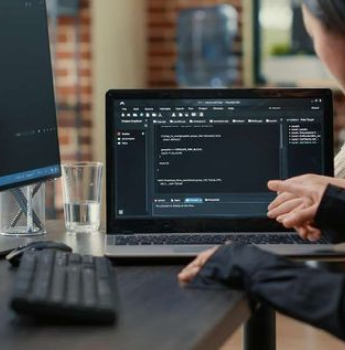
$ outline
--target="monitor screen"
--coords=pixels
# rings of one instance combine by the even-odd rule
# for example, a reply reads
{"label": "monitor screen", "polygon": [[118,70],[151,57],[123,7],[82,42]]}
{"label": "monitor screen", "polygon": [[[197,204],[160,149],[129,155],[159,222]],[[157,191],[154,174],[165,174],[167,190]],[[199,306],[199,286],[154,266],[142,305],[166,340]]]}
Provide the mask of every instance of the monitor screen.
{"label": "monitor screen", "polygon": [[60,176],[60,161],[58,144],[56,115],[52,72],[45,2],[44,0],[0,0],[0,41],[1,45],[0,68],[0,190],[6,189],[53,178]]}
{"label": "monitor screen", "polygon": [[329,127],[332,123],[328,98],[320,97],[285,97],[277,98],[253,97],[218,98],[140,99],[112,98],[112,127],[108,129],[112,149],[109,161],[114,164],[112,173],[114,186],[111,195],[115,204],[113,216],[118,220],[138,218],[145,219],[178,218],[266,218],[267,206],[275,196],[267,188],[267,181],[274,179],[284,179],[307,173],[326,174],[330,172],[330,157],[332,139],[329,135]]}

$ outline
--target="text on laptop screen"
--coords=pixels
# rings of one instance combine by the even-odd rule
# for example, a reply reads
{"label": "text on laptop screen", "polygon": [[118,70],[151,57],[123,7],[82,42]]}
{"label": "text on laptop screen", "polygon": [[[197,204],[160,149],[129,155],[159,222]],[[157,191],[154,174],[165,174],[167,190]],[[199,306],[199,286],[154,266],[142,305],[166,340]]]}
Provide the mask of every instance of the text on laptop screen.
{"label": "text on laptop screen", "polygon": [[262,217],[266,215],[268,205],[275,196],[267,190],[267,181],[273,179],[284,179],[304,173],[324,173],[324,162],[322,150],[324,128],[323,123],[324,103],[323,99],[297,98],[264,98],[250,99],[210,99],[180,100],[175,99],[115,100],[113,108],[115,129],[113,135],[115,174],[115,217],[119,219],[141,218],[198,217]]}

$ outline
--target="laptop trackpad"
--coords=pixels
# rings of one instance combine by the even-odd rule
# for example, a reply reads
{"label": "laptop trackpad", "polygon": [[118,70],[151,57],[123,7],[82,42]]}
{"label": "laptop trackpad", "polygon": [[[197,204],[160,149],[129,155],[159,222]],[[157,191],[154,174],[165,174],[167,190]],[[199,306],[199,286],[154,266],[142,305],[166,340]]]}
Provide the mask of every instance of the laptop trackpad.
{"label": "laptop trackpad", "polygon": [[184,245],[180,246],[175,245],[173,248],[174,252],[179,253],[190,253],[197,254],[202,252],[208,249],[210,249],[214,247],[213,245]]}

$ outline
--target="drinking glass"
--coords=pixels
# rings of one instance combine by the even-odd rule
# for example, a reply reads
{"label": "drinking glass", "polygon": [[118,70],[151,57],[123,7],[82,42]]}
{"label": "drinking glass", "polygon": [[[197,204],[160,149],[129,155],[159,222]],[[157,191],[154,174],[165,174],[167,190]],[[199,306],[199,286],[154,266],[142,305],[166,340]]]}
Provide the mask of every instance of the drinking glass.
{"label": "drinking glass", "polygon": [[75,162],[73,163],[67,163],[62,165],[64,204],[64,208],[66,229],[71,232],[94,232],[99,229],[100,221],[101,191],[101,187],[103,168],[103,164],[99,162]]}

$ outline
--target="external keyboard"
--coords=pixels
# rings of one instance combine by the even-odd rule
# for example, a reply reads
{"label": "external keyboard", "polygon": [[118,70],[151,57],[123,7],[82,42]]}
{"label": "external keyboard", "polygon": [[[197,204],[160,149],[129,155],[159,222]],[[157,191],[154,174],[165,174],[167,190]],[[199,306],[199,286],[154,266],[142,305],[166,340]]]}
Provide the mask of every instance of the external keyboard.
{"label": "external keyboard", "polygon": [[14,284],[11,306],[17,313],[54,321],[83,322],[94,322],[111,323],[115,321],[118,301],[114,271],[109,261],[103,257],[96,257],[63,252],[54,250],[44,250],[40,252],[26,252],[23,256]]}
{"label": "external keyboard", "polygon": [[289,234],[285,233],[277,234],[271,234],[259,233],[257,234],[184,234],[180,235],[176,234],[158,234],[160,235],[146,234],[120,235],[108,235],[107,239],[107,243],[111,245],[221,245],[229,242],[251,244],[329,244],[328,239],[322,238],[315,242],[304,240],[296,234]]}

